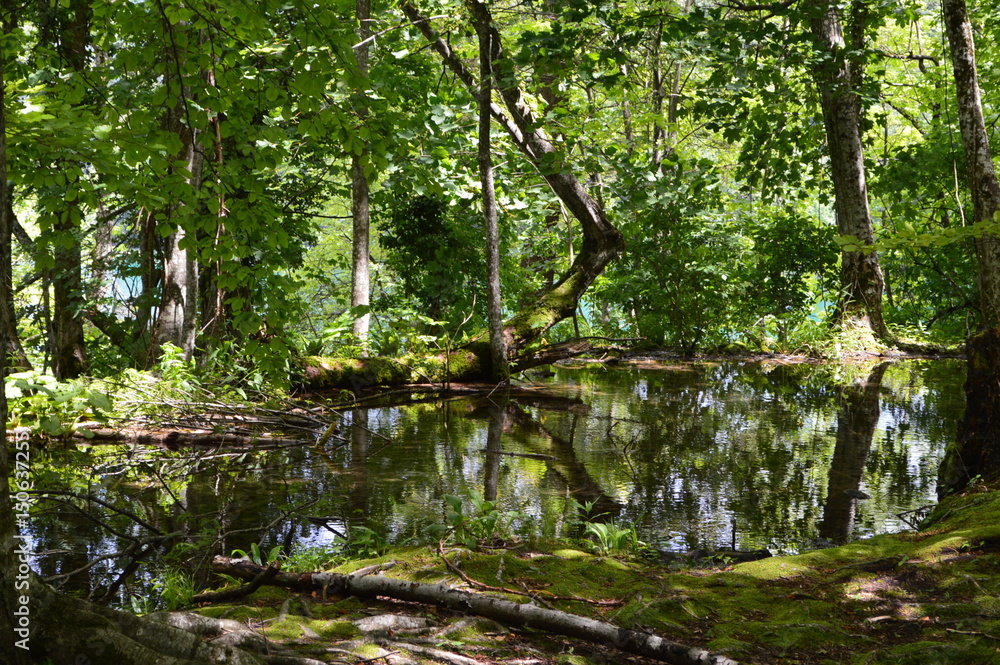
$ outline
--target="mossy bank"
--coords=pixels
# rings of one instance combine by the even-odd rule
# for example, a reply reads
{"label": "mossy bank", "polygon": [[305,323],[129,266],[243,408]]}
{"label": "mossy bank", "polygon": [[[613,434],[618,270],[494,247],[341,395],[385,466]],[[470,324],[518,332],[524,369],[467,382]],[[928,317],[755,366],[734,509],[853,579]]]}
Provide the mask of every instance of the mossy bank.
{"label": "mossy bank", "polygon": [[[552,544],[532,543],[517,548],[481,551],[453,548],[445,551],[469,578],[495,587],[539,592],[540,597],[565,596],[618,602],[600,605],[587,602],[550,601],[556,607],[724,654],[742,663],[893,664],[1000,664],[1000,491],[982,491],[945,499],[925,521],[920,531],[882,536],[840,547],[712,569],[674,569],[642,561],[600,556]],[[326,662],[386,657],[392,662],[490,662],[575,663],[644,662],[606,647],[527,630],[512,630],[485,619],[461,616],[450,611],[385,600],[374,604],[351,598],[309,598],[303,605],[292,592],[273,588],[261,591],[242,604],[201,608],[203,614],[253,621],[266,636]],[[399,562],[386,575],[422,582],[441,582],[467,587],[432,548],[397,549],[379,559],[351,562],[333,572],[347,572],[382,561]],[[360,618],[385,614],[419,617],[419,627],[366,630]]]}

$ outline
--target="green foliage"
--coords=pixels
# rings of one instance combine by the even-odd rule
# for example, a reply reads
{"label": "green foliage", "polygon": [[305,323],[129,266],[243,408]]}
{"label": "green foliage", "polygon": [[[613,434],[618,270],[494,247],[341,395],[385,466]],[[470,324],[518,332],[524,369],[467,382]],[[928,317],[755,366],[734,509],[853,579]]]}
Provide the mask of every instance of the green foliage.
{"label": "green foliage", "polygon": [[[444,495],[444,499],[447,507],[446,523],[432,525],[427,528],[427,533],[433,537],[442,540],[451,538],[468,547],[474,547],[481,542],[497,538],[506,539],[511,537],[511,525],[522,516],[519,511],[503,511],[497,508],[496,502],[485,500],[481,494],[471,490],[467,496]],[[469,516],[464,514],[464,508],[468,503],[471,507]]]}
{"label": "green foliage", "polygon": [[172,344],[168,343],[161,346],[161,355],[153,371],[159,378],[162,390],[172,393],[177,392],[184,394],[189,394],[199,388],[201,382],[196,378],[194,360],[185,360],[183,350]]}
{"label": "green foliage", "polygon": [[267,566],[284,558],[282,551],[283,547],[280,544],[274,547],[265,554],[260,548],[257,543],[252,543],[250,552],[238,549],[233,550],[231,556],[237,558],[244,558],[255,564],[262,566]]}
{"label": "green foliage", "polygon": [[613,520],[606,522],[591,522],[585,525],[585,534],[594,537],[595,546],[598,554],[607,555],[632,551],[641,544],[634,526],[621,527]]}
{"label": "green foliage", "polygon": [[380,243],[386,251],[386,265],[395,271],[401,282],[401,295],[413,298],[430,318],[458,324],[475,301],[484,302],[485,267],[480,248],[483,236],[482,222],[476,210],[467,205],[451,205],[442,197],[425,195],[407,199],[393,198],[386,202],[386,210],[382,217]]}
{"label": "green foliage", "polygon": [[167,569],[154,584],[154,588],[158,591],[167,611],[175,611],[190,604],[190,600],[197,593],[193,578],[189,572]]}
{"label": "green foliage", "polygon": [[34,371],[13,373],[6,378],[5,389],[8,401],[8,423],[14,427],[27,427],[36,433],[54,437],[64,436],[79,430],[86,438],[94,435],[87,429],[78,429],[77,425],[85,418],[103,422],[113,407],[108,395],[90,388],[86,382],[81,380],[61,382],[51,375]]}

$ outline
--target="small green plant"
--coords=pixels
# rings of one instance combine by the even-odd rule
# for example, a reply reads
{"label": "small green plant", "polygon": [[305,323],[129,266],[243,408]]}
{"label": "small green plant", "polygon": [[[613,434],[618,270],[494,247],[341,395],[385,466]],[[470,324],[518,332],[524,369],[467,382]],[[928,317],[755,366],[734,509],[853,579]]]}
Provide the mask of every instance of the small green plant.
{"label": "small green plant", "polygon": [[378,556],[384,553],[388,546],[384,538],[379,534],[371,529],[361,526],[355,526],[350,529],[349,538],[344,548],[344,553],[349,556],[361,558],[365,558]]}
{"label": "small green plant", "polygon": [[586,535],[594,537],[595,547],[600,555],[606,555],[634,550],[641,544],[634,526],[620,527],[613,520],[608,522],[592,522],[587,524],[585,530]]}
{"label": "small green plant", "polygon": [[196,592],[193,579],[186,571],[167,570],[154,586],[159,592],[161,598],[169,611],[176,610],[188,604]]}
{"label": "small green plant", "polygon": [[233,550],[231,556],[235,558],[244,558],[260,566],[269,566],[270,564],[283,558],[282,549],[282,545],[277,545],[270,550],[265,556],[257,543],[252,543],[250,553],[240,549]]}
{"label": "small green plant", "polygon": [[[12,425],[28,427],[37,432],[52,436],[61,436],[76,431],[79,421],[89,416],[100,422],[106,420],[105,412],[112,410],[112,403],[107,395],[91,389],[82,381],[61,382],[51,375],[32,370],[13,374],[6,378],[5,390],[9,403],[9,417]],[[88,438],[94,435],[88,430],[82,429],[81,433]]]}
{"label": "small green plant", "polygon": [[154,368],[154,373],[160,377],[160,387],[168,391],[173,391],[189,393],[194,391],[201,385],[195,375],[193,360],[185,360],[183,350],[169,342],[161,346],[160,356]]}
{"label": "small green plant", "polygon": [[[448,509],[445,525],[431,525],[427,530],[432,536],[443,539],[450,537],[463,544],[472,547],[481,541],[496,538],[510,538],[512,524],[523,515],[517,511],[502,511],[498,509],[495,502],[486,500],[477,492],[471,492],[465,497],[450,495],[443,496]],[[471,515],[466,516],[462,510],[466,502],[472,506]]]}

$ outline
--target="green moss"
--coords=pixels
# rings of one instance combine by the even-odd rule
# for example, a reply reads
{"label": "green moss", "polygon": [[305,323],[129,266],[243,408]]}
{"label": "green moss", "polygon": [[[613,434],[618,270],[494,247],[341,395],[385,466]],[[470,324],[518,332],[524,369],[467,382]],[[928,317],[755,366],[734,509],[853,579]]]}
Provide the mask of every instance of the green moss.
{"label": "green moss", "polygon": [[986,645],[975,645],[964,642],[959,644],[930,641],[919,641],[913,643],[878,649],[855,661],[873,665],[977,665],[997,662],[997,651]]}
{"label": "green moss", "polygon": [[[716,650],[748,663],[921,663],[998,663],[997,642],[988,636],[1000,636],[1000,557],[982,552],[983,540],[1000,537],[1000,493],[981,493],[950,499],[937,514],[932,531],[874,538],[840,547],[737,565],[723,571],[678,571],[654,565],[595,556],[554,543],[534,543],[519,551],[479,552],[464,550],[449,555],[470,577],[495,586],[539,590],[543,594],[622,601],[613,608],[569,601],[551,601],[560,609],[613,622],[618,626],[652,630],[668,639]],[[335,603],[312,602],[313,622],[294,616],[266,632],[281,639],[298,639],[305,624],[329,642],[354,639],[357,633],[348,620],[360,616],[371,603],[349,598]],[[381,558],[345,563],[336,571],[349,573],[363,566],[394,559],[400,563],[385,574],[396,578],[457,582],[457,578],[431,549],[401,548]],[[280,590],[252,599],[265,607],[217,606],[204,613],[246,621],[273,618],[288,592]],[[503,631],[478,621],[449,636],[458,652],[463,642],[488,644],[499,660],[504,652]],[[550,655],[565,649],[566,642],[547,642],[545,636],[520,634],[518,640],[532,639],[533,648]],[[561,662],[591,662],[581,655],[564,656]]]}
{"label": "green moss", "polygon": [[349,621],[332,621],[322,622],[314,621],[309,623],[310,628],[324,638],[329,639],[352,639],[360,636],[361,632],[354,624]]}

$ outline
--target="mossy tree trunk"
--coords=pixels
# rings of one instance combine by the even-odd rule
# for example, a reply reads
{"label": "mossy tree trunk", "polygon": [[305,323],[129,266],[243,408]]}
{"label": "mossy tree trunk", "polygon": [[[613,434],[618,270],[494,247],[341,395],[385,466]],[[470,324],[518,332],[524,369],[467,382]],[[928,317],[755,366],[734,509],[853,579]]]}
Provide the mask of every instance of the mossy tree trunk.
{"label": "mossy tree trunk", "polygon": [[411,2],[404,2],[401,9],[421,31],[444,62],[458,77],[476,100],[488,103],[494,120],[504,129],[517,147],[538,170],[549,186],[581,226],[582,246],[571,267],[552,287],[535,302],[505,322],[505,331],[510,337],[512,356],[536,340],[558,322],[572,315],[581,296],[604,269],[623,250],[623,237],[607,217],[598,201],[590,196],[543,128],[545,123],[535,114],[519,86],[517,73],[503,46],[503,41],[487,5],[478,2],[471,5],[479,25],[488,26],[491,37],[493,84],[503,103],[503,107],[489,100],[482,100],[478,84],[470,72],[445,41],[438,36],[430,21],[419,12]]}
{"label": "mossy tree trunk", "polygon": [[[529,348],[559,322],[573,316],[581,297],[609,263],[621,253],[624,244],[622,235],[606,216],[600,203],[589,194],[544,130],[544,121],[537,117],[520,88],[514,65],[504,51],[502,39],[487,5],[477,2],[470,4],[476,26],[490,34],[492,89],[497,90],[503,106],[485,97],[478,80],[438,34],[431,23],[409,0],[402,4],[403,12],[424,35],[443,61],[465,85],[471,96],[490,110],[490,114],[538,171],[580,225],[582,238],[581,248],[568,271],[544,294],[503,323],[502,329],[512,372],[582,353],[588,345],[584,342],[572,343],[542,352]],[[457,350],[391,361],[373,358],[362,361],[342,361],[314,358],[305,359],[301,383],[308,388],[342,387],[355,389],[375,384],[399,384],[424,381],[489,380],[493,375],[490,346],[483,342],[475,342]]]}

